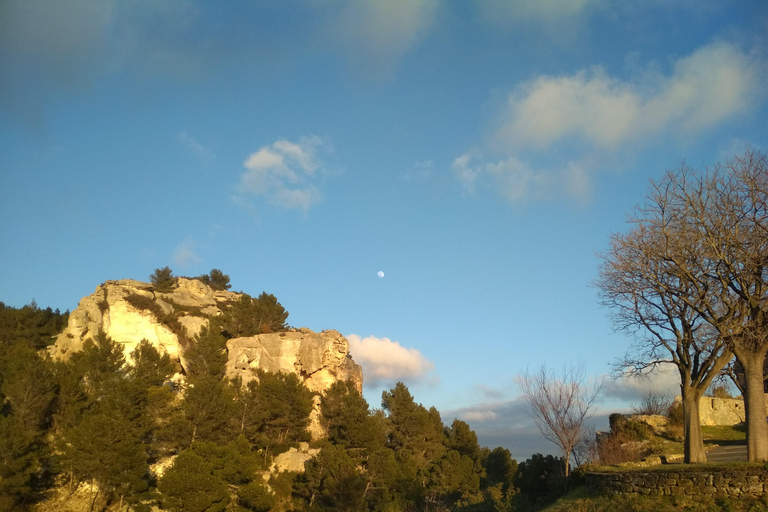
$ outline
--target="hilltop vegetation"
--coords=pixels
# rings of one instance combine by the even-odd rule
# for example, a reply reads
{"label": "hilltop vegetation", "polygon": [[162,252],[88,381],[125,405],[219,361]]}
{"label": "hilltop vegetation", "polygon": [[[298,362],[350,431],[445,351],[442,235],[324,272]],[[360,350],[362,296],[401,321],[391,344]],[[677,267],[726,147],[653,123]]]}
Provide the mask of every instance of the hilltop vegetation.
{"label": "hilltop vegetation", "polygon": [[[40,309],[34,304],[19,309],[3,306],[0,317],[0,510],[35,510],[56,492],[87,494],[87,508],[95,510],[126,509],[141,511],[156,506],[169,510],[231,511],[290,510],[510,510],[549,495],[563,467],[559,458],[536,456],[518,466],[505,448],[481,448],[474,433],[463,420],[444,425],[438,410],[421,406],[402,382],[382,395],[381,409],[372,409],[351,382],[336,382],[321,398],[322,425],[328,437],[311,445],[320,450],[301,473],[269,473],[276,456],[311,440],[307,428],[315,397],[294,374],[258,373],[258,378],[244,387],[239,379],[225,379],[226,337],[284,329],[287,314],[274,296],[264,293],[256,300],[247,295],[229,307],[220,322],[213,322],[187,343],[187,373],[183,381],[170,380],[179,367],[145,340],[127,358],[120,346],[104,334],[85,342],[83,350],[62,361],[52,361],[45,350],[66,323],[67,314]],[[153,467],[160,462],[168,467],[161,475]]]}

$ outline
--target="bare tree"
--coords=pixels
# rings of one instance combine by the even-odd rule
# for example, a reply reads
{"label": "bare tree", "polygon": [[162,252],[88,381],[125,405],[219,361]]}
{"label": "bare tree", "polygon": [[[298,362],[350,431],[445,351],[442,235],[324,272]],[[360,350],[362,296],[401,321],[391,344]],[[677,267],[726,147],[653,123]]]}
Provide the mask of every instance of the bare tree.
{"label": "bare tree", "polygon": [[592,386],[587,386],[584,364],[566,366],[560,374],[548,370],[542,365],[538,371],[519,375],[517,381],[531,408],[531,416],[544,437],[559,447],[565,459],[565,477],[569,474],[570,456],[586,433],[584,422],[593,415],[592,409],[601,385],[597,382]]}
{"label": "bare tree", "polygon": [[765,155],[748,149],[743,156],[699,174],[685,166],[667,173],[658,184],[653,184],[647,200],[630,220],[635,226],[625,235],[615,235],[604,261],[598,285],[602,290],[604,303],[614,308],[617,327],[640,332],[636,362],[641,369],[665,361],[661,356],[665,350],[680,372],[685,419],[687,461],[703,460],[703,452],[699,450],[698,399],[733,353],[745,370],[745,401],[749,461],[768,460],[768,426],[763,391],[763,365],[768,345],[768,166]]}
{"label": "bare tree", "polygon": [[[686,463],[707,462],[700,425],[699,401],[712,381],[732,357],[725,341],[705,320],[689,299],[700,295],[696,283],[681,277],[679,268],[673,262],[678,262],[687,268],[696,266],[701,253],[691,246],[687,233],[686,218],[675,208],[669,193],[670,184],[677,176],[670,172],[660,184],[652,184],[646,204],[638,208],[629,220],[633,227],[628,233],[612,235],[609,250],[604,254],[597,285],[600,290],[601,303],[611,308],[611,317],[616,328],[630,333],[636,339],[617,366],[617,371],[638,375],[650,375],[659,365],[674,364],[679,372],[684,418],[684,455]],[[685,168],[680,171],[684,179],[688,172]]]}

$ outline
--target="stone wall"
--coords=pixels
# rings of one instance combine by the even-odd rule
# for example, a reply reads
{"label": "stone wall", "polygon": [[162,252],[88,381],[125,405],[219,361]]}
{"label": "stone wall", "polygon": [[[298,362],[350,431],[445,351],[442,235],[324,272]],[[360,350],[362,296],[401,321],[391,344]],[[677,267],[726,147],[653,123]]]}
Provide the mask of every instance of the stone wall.
{"label": "stone wall", "polygon": [[700,495],[716,497],[737,496],[759,496],[768,491],[768,470],[763,466],[744,466],[718,470],[698,471],[694,470],[678,471],[636,471],[616,473],[587,473],[586,478],[587,487],[592,491],[601,494],[613,495],[620,494],[630,496],[653,495]]}
{"label": "stone wall", "polygon": [[745,421],[745,411],[743,399],[739,398],[728,399],[722,398],[702,397],[700,400],[700,419],[701,425],[709,426],[734,425],[741,423]]}

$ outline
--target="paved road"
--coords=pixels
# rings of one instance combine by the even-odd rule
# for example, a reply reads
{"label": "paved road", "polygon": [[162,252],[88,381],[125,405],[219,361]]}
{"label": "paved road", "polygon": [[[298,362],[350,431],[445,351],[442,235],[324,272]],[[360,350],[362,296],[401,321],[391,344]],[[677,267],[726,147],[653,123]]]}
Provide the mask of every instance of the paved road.
{"label": "paved road", "polygon": [[747,450],[746,445],[728,445],[726,446],[719,446],[707,452],[707,462],[747,462]]}

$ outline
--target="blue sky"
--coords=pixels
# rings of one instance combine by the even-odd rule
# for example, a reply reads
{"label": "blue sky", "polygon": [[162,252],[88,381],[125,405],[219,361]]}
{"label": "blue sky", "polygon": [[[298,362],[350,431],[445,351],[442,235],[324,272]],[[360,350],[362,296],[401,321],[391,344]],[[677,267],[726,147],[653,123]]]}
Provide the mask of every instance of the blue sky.
{"label": "blue sky", "polygon": [[[217,267],[230,275],[234,290],[274,293],[290,313],[290,325],[339,330],[351,340],[354,358],[365,367],[369,403],[379,407],[381,391],[403,379],[421,404],[438,407],[447,423],[457,416],[470,422],[484,444],[507,446],[517,458],[554,450],[537,432],[526,415],[513,377],[524,369],[583,361],[593,379],[606,374],[631,341],[613,329],[591,286],[610,233],[625,229],[626,213],[642,200],[649,181],[682,162],[701,168],[744,151],[746,143],[763,152],[768,144],[768,4],[761,0],[684,0],[631,2],[604,0],[377,1],[317,0],[302,2],[84,1],[11,0],[0,3],[0,232],[0,301],[18,307],[30,302],[70,311],[105,279],[147,279],[156,267],[170,266],[177,275],[199,275]],[[648,387],[674,388],[674,378],[662,375],[647,383],[609,381],[601,395],[599,415],[623,408]]]}

